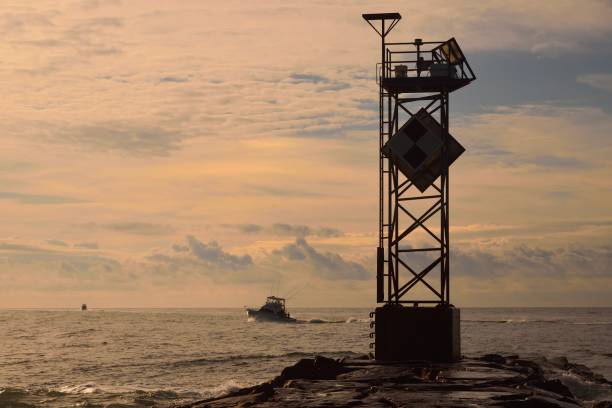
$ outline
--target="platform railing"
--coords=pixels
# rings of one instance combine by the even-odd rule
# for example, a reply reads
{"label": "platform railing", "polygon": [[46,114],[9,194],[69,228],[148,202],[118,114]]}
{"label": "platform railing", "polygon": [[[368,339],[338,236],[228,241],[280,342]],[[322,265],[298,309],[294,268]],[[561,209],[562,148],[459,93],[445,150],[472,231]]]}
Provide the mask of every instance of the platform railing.
{"label": "platform railing", "polygon": [[377,84],[384,73],[384,78],[417,78],[440,77],[467,80],[472,80],[476,78],[469,64],[455,39],[452,38],[446,41],[420,41],[397,43],[385,43],[385,59],[384,64],[377,64]]}

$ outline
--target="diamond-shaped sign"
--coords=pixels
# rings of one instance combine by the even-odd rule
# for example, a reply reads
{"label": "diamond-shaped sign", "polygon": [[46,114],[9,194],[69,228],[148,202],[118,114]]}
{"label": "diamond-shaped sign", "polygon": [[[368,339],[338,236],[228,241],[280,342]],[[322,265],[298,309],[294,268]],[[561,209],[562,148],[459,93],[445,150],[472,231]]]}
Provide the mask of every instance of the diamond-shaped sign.
{"label": "diamond-shaped sign", "polygon": [[[423,193],[440,175],[442,171],[442,154],[443,142],[442,135],[443,130],[441,126],[425,109],[421,109],[397,131],[382,148],[383,154],[391,159],[403,174]],[[450,166],[465,150],[449,133],[447,137],[448,165]]]}

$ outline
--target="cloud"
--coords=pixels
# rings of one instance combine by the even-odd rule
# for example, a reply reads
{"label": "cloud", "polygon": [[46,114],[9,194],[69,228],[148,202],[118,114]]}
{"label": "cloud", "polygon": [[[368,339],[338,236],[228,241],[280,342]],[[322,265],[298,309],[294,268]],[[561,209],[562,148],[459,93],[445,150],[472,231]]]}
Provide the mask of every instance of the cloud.
{"label": "cloud", "polygon": [[84,242],[75,244],[74,245],[75,248],[84,249],[93,249],[95,250],[99,248],[98,244],[95,242]]}
{"label": "cloud", "polygon": [[342,231],[334,228],[326,227],[314,228],[304,225],[296,225],[277,223],[270,226],[270,231],[275,234],[282,235],[299,237],[316,236],[325,238],[330,237],[339,237],[343,235]]}
{"label": "cloud", "polygon": [[603,277],[612,278],[612,247],[604,246],[587,247],[575,244],[566,246],[549,248],[523,244],[502,249],[496,248],[467,249],[457,248],[451,251],[451,262],[453,273],[457,276],[472,277],[487,280],[494,280],[501,277],[512,277],[536,281],[543,278],[551,278],[566,279],[572,276],[585,278],[594,277]]}
{"label": "cloud", "polygon": [[244,188],[253,192],[257,194],[274,196],[281,197],[318,197],[322,195],[321,193],[317,192],[301,190],[290,188],[276,187],[272,187],[263,185],[259,185],[245,184]]}
{"label": "cloud", "polygon": [[107,123],[89,124],[79,126],[56,129],[43,135],[41,139],[46,142],[62,144],[70,144],[90,150],[101,152],[122,152],[137,156],[166,156],[179,149],[181,143],[187,136],[179,131],[173,131],[154,126],[138,125],[122,122],[105,122]]}
{"label": "cloud", "polygon": [[122,262],[112,257],[105,255],[93,255],[89,253],[84,253],[62,246],[51,249],[23,243],[0,242],[0,268],[2,272],[5,288],[23,290],[43,292],[72,291],[86,291],[108,289],[123,289],[134,286],[135,276],[124,271]]}
{"label": "cloud", "polygon": [[24,12],[22,11],[17,11],[15,12],[5,12],[0,15],[0,32],[7,33],[21,33],[27,28],[32,27],[47,28],[53,26],[52,17],[52,13],[29,11]]}
{"label": "cloud", "polygon": [[470,154],[480,156],[488,160],[496,162],[501,165],[511,167],[522,167],[527,166],[555,170],[566,168],[567,169],[585,169],[593,166],[586,160],[580,159],[576,157],[567,155],[545,154],[547,153],[536,154],[530,153],[523,150],[511,150],[489,142],[485,142],[470,148]]}
{"label": "cloud", "polygon": [[233,255],[226,252],[215,241],[211,241],[207,244],[204,243],[192,236],[187,236],[187,242],[190,250],[197,258],[205,263],[209,266],[217,268],[227,268],[231,269],[242,268],[249,266],[253,264],[252,258],[248,254],[240,256]]}
{"label": "cloud", "polygon": [[313,235],[326,238],[329,237],[338,237],[345,236],[343,232],[335,228],[327,227],[321,227],[316,229]]}
{"label": "cloud", "polygon": [[314,138],[343,138],[355,131],[373,131],[377,130],[377,126],[375,122],[362,119],[346,120],[340,123],[331,122],[325,119],[314,121],[306,127],[295,132],[294,136]]}
{"label": "cloud", "polygon": [[[590,165],[587,161],[578,159],[578,158],[570,156],[565,156],[544,154],[542,155],[536,155],[535,157],[526,159],[522,161],[524,163],[546,168],[555,169],[561,168],[570,169],[582,169],[590,167]],[[519,160],[520,165],[521,160]]]}
{"label": "cloud", "polygon": [[116,6],[122,4],[121,0],[79,0],[79,3],[82,8],[89,11],[104,7],[105,6]]}
{"label": "cloud", "polygon": [[157,252],[146,257],[147,267],[155,276],[170,279],[191,278],[198,275],[205,276],[216,282],[231,282],[239,284],[261,284],[276,280],[281,276],[292,281],[300,281],[312,276],[328,281],[337,281],[345,279],[349,281],[361,281],[372,277],[361,263],[347,260],[335,252],[320,252],[307,243],[304,238],[297,238],[294,243],[286,244],[271,251],[261,251],[256,258],[248,254],[238,255],[227,252],[215,240],[205,243],[192,236],[186,236],[187,245],[173,244],[171,253]]}
{"label": "cloud", "polygon": [[177,244],[173,244],[172,247],[172,249],[176,252],[188,252],[190,248],[184,245]]}
{"label": "cloud", "polygon": [[316,92],[331,92],[343,90],[351,88],[352,85],[348,83],[344,82],[334,82],[327,85],[318,88]]}
{"label": "cloud", "polygon": [[247,284],[268,282],[272,279],[269,271],[263,270],[255,265],[251,256],[247,254],[241,255],[235,255],[226,251],[215,241],[203,242],[190,235],[185,238],[186,244],[172,244],[172,252],[156,252],[146,256],[144,267],[150,279],[157,281],[161,284],[173,285],[179,282],[185,282],[202,277],[206,277],[216,283],[222,283]]}
{"label": "cloud", "polygon": [[81,200],[66,196],[61,196],[37,194],[32,194],[12,192],[0,192],[0,200],[10,200],[15,201],[21,204],[47,205],[64,204],[81,203]]}
{"label": "cloud", "polygon": [[65,241],[53,239],[45,241],[47,244],[55,246],[68,247],[68,245]]}
{"label": "cloud", "polygon": [[305,225],[298,225],[282,223],[276,223],[269,226],[264,226],[257,224],[223,224],[222,226],[226,228],[235,229],[242,233],[249,234],[270,234],[274,235],[298,237],[316,236],[322,238],[343,237],[344,233],[336,228],[328,227],[312,227]]}
{"label": "cloud", "polygon": [[[608,128],[612,122],[612,116],[599,108],[568,106],[545,105],[523,105],[498,107],[492,112],[470,116],[457,126],[456,132],[466,149],[465,158],[460,159],[461,163],[496,165],[513,169],[523,169],[531,172],[534,177],[550,177],[550,172],[542,173],[547,170],[556,171],[566,176],[579,177],[584,180],[589,171],[595,173],[604,169],[607,165],[605,158],[609,149],[606,141]],[[490,138],[491,133],[497,135],[494,139]],[[576,135],[584,135],[579,140]],[[538,171],[532,172],[535,167]]]}
{"label": "cloud", "polygon": [[[23,65],[13,71],[21,74],[42,75],[66,71],[89,62],[93,58],[118,55],[123,51],[120,47],[123,43],[117,33],[123,26],[123,19],[116,17],[92,17],[86,14],[81,18],[73,18],[68,21],[62,19],[63,12],[56,10],[50,10],[37,13],[26,13],[8,18],[0,15],[0,31],[4,31],[7,42],[21,49],[24,54],[37,54],[36,62],[27,66]],[[7,23],[17,24],[14,30],[3,29],[2,19]],[[44,6],[39,9],[44,10]]]}
{"label": "cloud", "polygon": [[139,235],[164,235],[173,233],[175,230],[171,226],[162,224],[147,223],[141,222],[118,222],[104,225],[105,228],[118,232]]}
{"label": "cloud", "polygon": [[189,79],[187,78],[178,77],[174,76],[164,76],[166,77],[161,77],[159,81],[161,82],[180,83],[184,83],[189,81]]}
{"label": "cloud", "polygon": [[175,228],[169,225],[146,222],[132,221],[125,221],[102,224],[91,222],[72,224],[73,227],[79,230],[85,230],[90,231],[99,230],[107,230],[120,233],[144,236],[167,235],[175,232]]}
{"label": "cloud", "polygon": [[324,76],[316,74],[310,74],[292,73],[289,77],[289,82],[293,84],[308,84],[323,85],[316,88],[316,92],[337,91],[346,89],[351,88],[351,84],[343,82],[332,80]]}
{"label": "cloud", "polygon": [[302,225],[292,225],[288,224],[276,223],[271,226],[271,232],[281,235],[286,235],[299,237],[303,237],[311,235],[311,230],[308,226]]}
{"label": "cloud", "polygon": [[[473,241],[475,238],[486,239],[493,237],[501,237],[507,240],[514,239],[519,241],[529,239],[536,237],[550,241],[551,238],[571,234],[575,237],[580,236],[589,241],[595,239],[595,236],[604,235],[610,231],[612,226],[612,221],[608,218],[598,218],[592,219],[584,218],[586,219],[575,220],[569,219],[561,221],[549,222],[539,222],[508,224],[472,224],[457,226],[451,226],[451,234],[458,234],[459,238],[466,238],[466,242]],[[568,191],[562,190],[561,191],[553,190],[546,193],[556,198],[566,198],[575,194],[576,192],[572,190]]]}
{"label": "cloud", "polygon": [[18,253],[21,252],[33,252],[46,253],[50,253],[55,252],[48,249],[36,247],[36,246],[26,244],[6,242],[0,242],[0,251],[14,251]]}
{"label": "cloud", "polygon": [[22,174],[34,170],[37,166],[35,163],[22,161],[5,161],[0,164],[0,173],[15,173]]}
{"label": "cloud", "polygon": [[247,234],[256,234],[262,232],[264,229],[264,227],[260,225],[256,224],[223,224],[222,227],[226,228],[235,229],[242,233]]}
{"label": "cloud", "polygon": [[596,89],[608,92],[612,92],[612,73],[594,73],[592,74],[585,74],[577,76],[577,82],[580,83],[585,84],[595,89]]}
{"label": "cloud", "polygon": [[314,74],[308,74],[292,73],[289,77],[291,82],[296,84],[307,83],[315,83],[313,84],[321,83],[325,83],[329,82],[329,79],[323,76]]}
{"label": "cloud", "polygon": [[373,276],[368,272],[364,266],[356,262],[346,260],[336,253],[328,252],[323,253],[310,246],[304,238],[297,238],[294,243],[288,244],[279,249],[273,251],[273,254],[293,263],[298,263],[306,264],[312,273],[327,280],[362,280],[369,279]]}

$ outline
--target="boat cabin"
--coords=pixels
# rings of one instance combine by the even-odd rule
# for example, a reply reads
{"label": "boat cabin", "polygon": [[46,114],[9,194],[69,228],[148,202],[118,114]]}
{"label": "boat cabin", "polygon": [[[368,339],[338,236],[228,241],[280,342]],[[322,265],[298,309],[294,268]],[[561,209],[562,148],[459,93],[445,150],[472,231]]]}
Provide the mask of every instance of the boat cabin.
{"label": "boat cabin", "polygon": [[266,298],[266,302],[264,306],[267,309],[272,311],[276,313],[285,311],[285,300],[286,299],[273,296],[270,296]]}

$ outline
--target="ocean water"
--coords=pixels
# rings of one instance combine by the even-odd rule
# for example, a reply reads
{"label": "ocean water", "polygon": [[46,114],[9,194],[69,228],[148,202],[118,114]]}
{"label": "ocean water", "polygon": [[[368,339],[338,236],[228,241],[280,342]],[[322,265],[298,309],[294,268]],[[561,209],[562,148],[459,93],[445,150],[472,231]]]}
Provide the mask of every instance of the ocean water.
{"label": "ocean water", "polygon": [[[0,407],[65,407],[74,406],[97,407],[164,407],[187,401],[220,395],[239,387],[251,385],[274,378],[285,367],[302,358],[318,354],[336,358],[369,353],[369,309],[289,309],[299,324],[268,323],[248,321],[242,309],[91,309],[85,312],[74,310],[0,310]],[[462,352],[468,356],[479,356],[488,353],[515,354],[530,358],[567,358],[570,362],[582,364],[612,380],[612,308],[606,308],[496,308],[492,309],[462,309]],[[612,399],[610,386],[596,383],[551,366],[551,375],[561,378],[584,401]]]}

